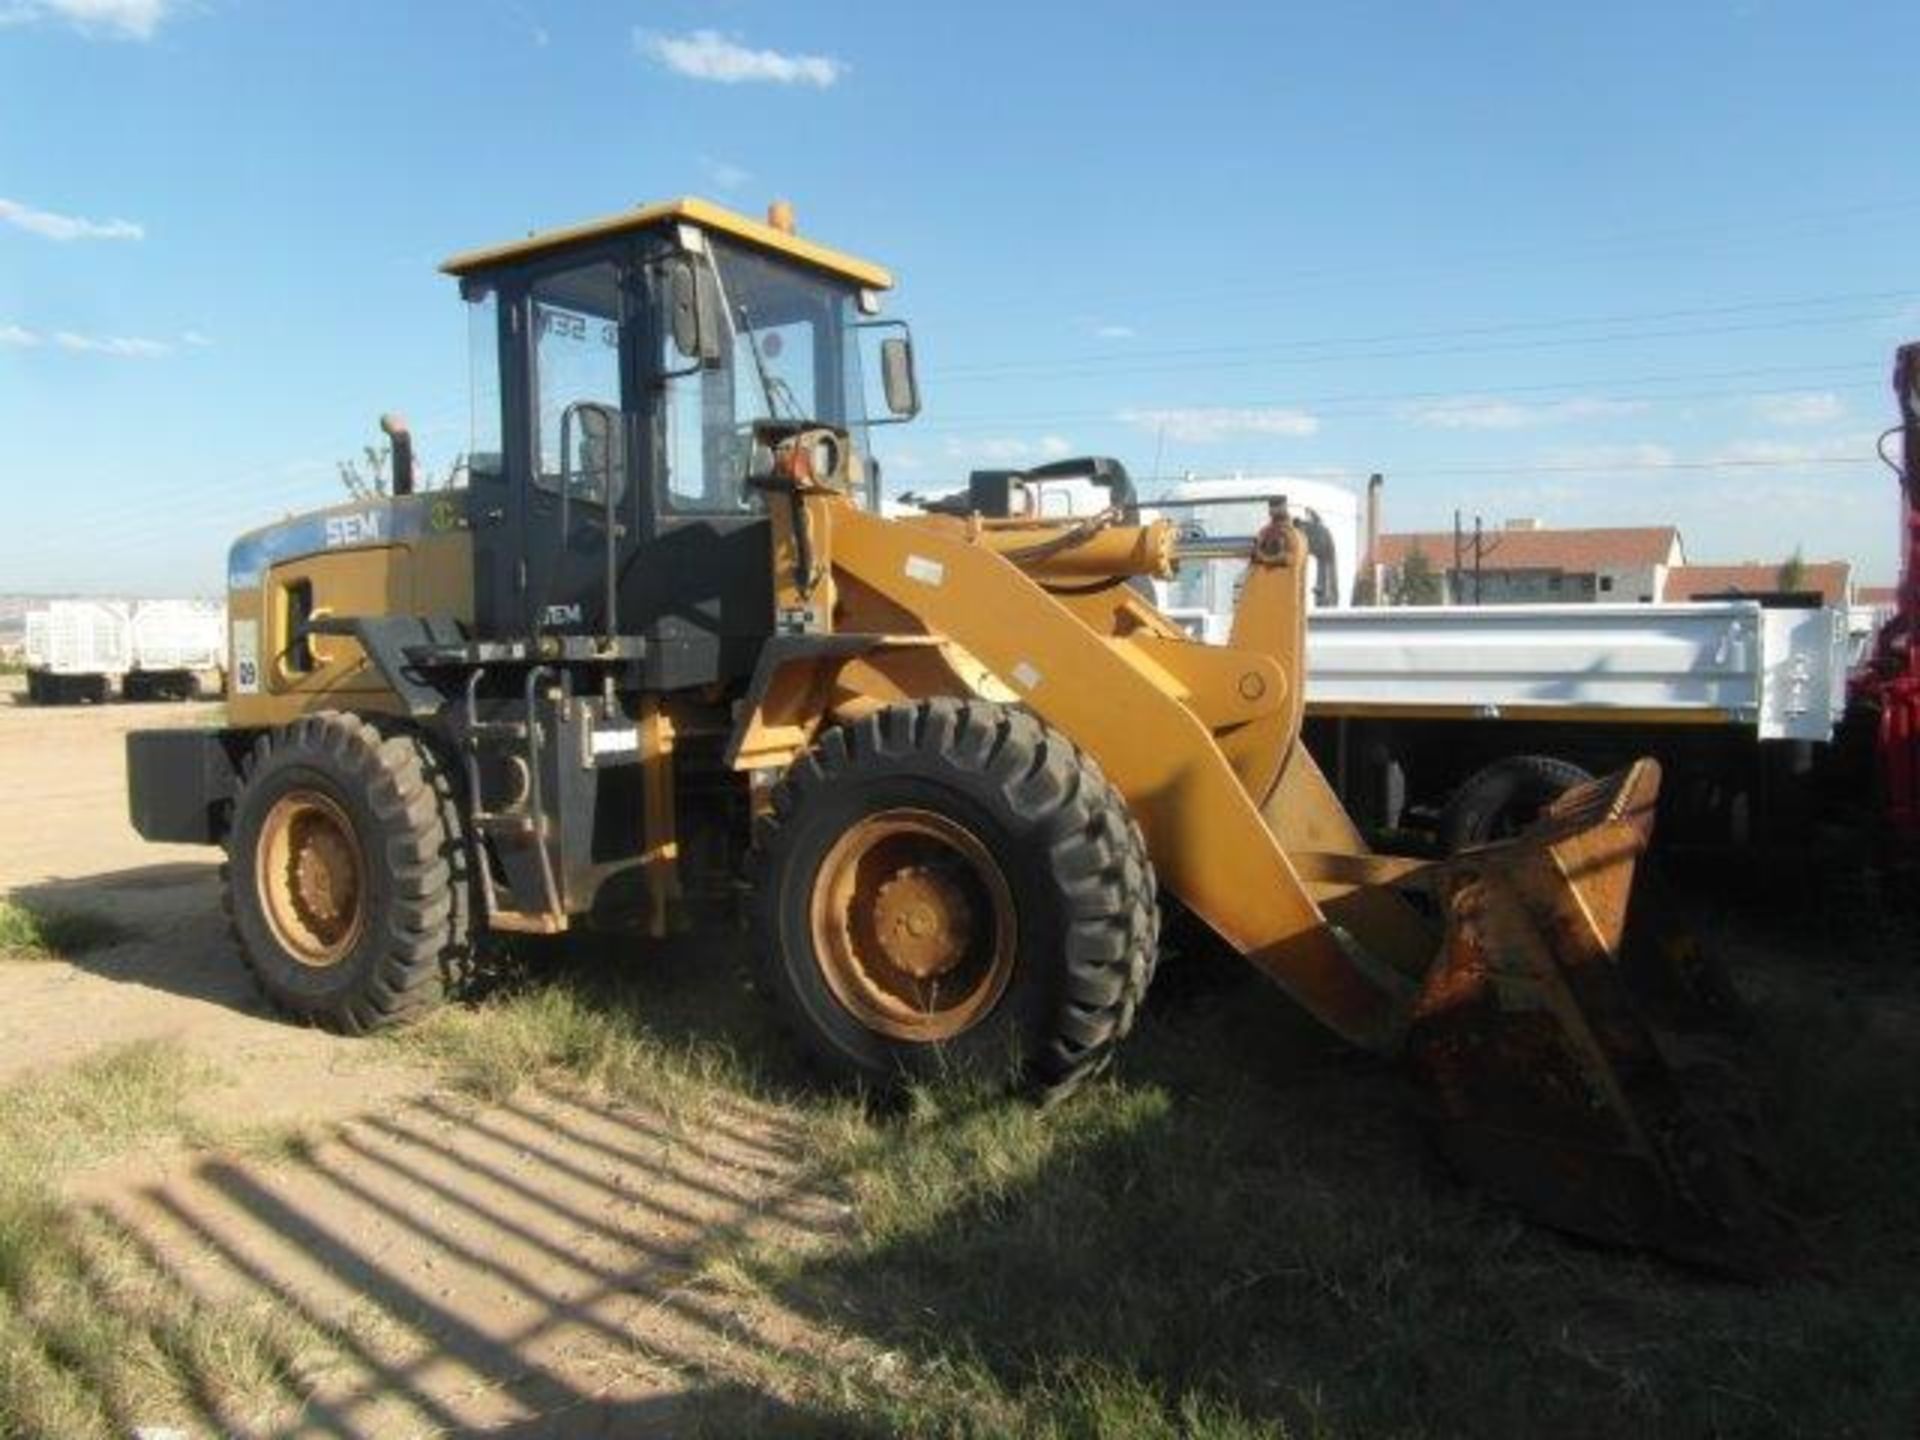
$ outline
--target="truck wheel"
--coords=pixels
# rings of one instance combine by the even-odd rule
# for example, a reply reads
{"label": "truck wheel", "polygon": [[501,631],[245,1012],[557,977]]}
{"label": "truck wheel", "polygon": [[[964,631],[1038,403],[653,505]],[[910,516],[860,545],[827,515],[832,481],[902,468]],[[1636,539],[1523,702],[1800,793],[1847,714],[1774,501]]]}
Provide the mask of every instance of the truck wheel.
{"label": "truck wheel", "polygon": [[441,1000],[469,963],[472,909],[468,894],[468,857],[450,778],[436,753],[417,735],[383,732],[354,715],[328,712],[305,717],[260,739],[245,762],[230,828],[224,879],[229,920],[241,955],[266,997],[284,1013],[346,1034],[363,1033],[416,1017]]}
{"label": "truck wheel", "polygon": [[1093,760],[1028,713],[993,703],[939,699],[885,708],[824,735],[778,785],[756,841],[753,910],[755,947],[772,993],[811,1051],[838,1072],[890,1081],[962,1068],[1013,1073],[1024,1087],[1048,1096],[1061,1095],[1097,1069],[1130,1027],[1151,975],[1158,925],[1153,873],[1138,827]]}
{"label": "truck wheel", "polygon": [[1549,756],[1515,755],[1498,760],[1475,773],[1459,786],[1442,811],[1439,825],[1441,842],[1449,854],[1517,834],[1565,791],[1594,779],[1590,773],[1578,765]]}

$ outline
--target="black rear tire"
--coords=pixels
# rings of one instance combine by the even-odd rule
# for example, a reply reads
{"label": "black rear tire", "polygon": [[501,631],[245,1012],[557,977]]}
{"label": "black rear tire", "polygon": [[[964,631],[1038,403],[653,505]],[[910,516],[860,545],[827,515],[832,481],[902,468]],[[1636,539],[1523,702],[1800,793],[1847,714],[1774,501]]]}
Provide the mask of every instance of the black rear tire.
{"label": "black rear tire", "polygon": [[1573,763],[1550,756],[1514,754],[1486,766],[1461,784],[1445,806],[1440,817],[1440,837],[1446,853],[1452,854],[1518,833],[1563,793],[1594,778],[1587,770]]}
{"label": "black rear tire", "polygon": [[[418,734],[385,732],[356,715],[323,711],[261,737],[246,760],[229,830],[223,878],[230,926],[244,962],[268,1001],[287,1015],[342,1033],[361,1034],[417,1018],[437,1004],[465,977],[471,965],[473,938],[469,856],[450,772],[436,751]],[[284,901],[271,901],[262,887],[277,882],[260,850],[273,817],[305,803],[335,818],[339,849],[358,851],[354,925],[343,924],[338,955],[304,954],[289,939]]]}
{"label": "black rear tire", "polygon": [[[778,785],[756,836],[752,909],[754,944],[767,987],[812,1055],[839,1074],[887,1083],[961,1070],[1012,1074],[1021,1087],[1050,1098],[1064,1094],[1098,1069],[1129,1030],[1152,974],[1159,928],[1153,872],[1139,828],[1094,761],[1027,712],[996,704],[943,698],[892,706],[825,733]],[[821,950],[816,888],[825,885],[840,841],[866,823],[902,815],[928,816],[973,838],[998,875],[1013,918],[1004,983],[989,1006],[953,1034],[888,1033],[846,1001]]]}

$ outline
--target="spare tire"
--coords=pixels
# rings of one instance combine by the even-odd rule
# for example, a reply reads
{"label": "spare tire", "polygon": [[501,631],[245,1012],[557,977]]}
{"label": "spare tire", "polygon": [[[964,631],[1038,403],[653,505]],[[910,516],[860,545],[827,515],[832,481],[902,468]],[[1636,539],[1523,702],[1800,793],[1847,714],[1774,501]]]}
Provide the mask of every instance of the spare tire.
{"label": "spare tire", "polygon": [[1518,834],[1564,792],[1595,778],[1581,766],[1554,757],[1537,755],[1517,755],[1503,758],[1476,772],[1459,786],[1442,811],[1439,827],[1441,842],[1448,855]]}

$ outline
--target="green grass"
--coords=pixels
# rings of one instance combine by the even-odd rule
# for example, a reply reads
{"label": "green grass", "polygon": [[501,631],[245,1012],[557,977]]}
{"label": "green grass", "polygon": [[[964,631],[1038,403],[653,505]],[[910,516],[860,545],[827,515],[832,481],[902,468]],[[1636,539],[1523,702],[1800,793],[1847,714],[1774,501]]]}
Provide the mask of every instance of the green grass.
{"label": "green grass", "polygon": [[[785,1183],[841,1202],[807,1239],[749,1225],[716,1227],[691,1283],[718,1300],[790,1316],[809,1343],[793,1354],[758,1345],[748,1316],[697,1376],[715,1409],[707,1433],[734,1434],[741,1401],[768,1392],[783,1406],[780,1433],[889,1436],[1410,1437],[1908,1435],[1920,1414],[1920,964],[1906,923],[1882,916],[1852,924],[1722,924],[1720,936],[1757,1008],[1752,1058],[1774,1093],[1784,1191],[1803,1217],[1820,1271],[1763,1288],[1711,1281],[1649,1257],[1586,1248],[1532,1227],[1433,1168],[1396,1075],[1337,1047],[1242,966],[1193,960],[1173,966],[1116,1071],[1047,1112],[962,1080],[919,1087],[894,1104],[819,1086],[714,939],[662,950],[624,941],[579,945],[477,1006],[449,1009],[388,1043],[431,1060],[482,1106],[539,1084],[615,1097],[664,1117],[689,1142],[750,1110],[798,1143]],[[211,1434],[285,1429],[343,1349],[339,1338],[270,1298],[210,1302],[103,1213],[62,1203],[61,1185],[78,1171],[150,1142],[216,1143],[259,1165],[309,1158],[315,1133],[282,1127],[210,1132],[190,1104],[207,1073],[174,1046],[128,1047],[0,1091],[0,1438],[125,1435],[134,1423],[174,1423]]]}
{"label": "green grass", "polygon": [[12,899],[0,899],[0,958],[20,960],[65,959],[112,944],[126,936],[125,926],[98,912],[35,907]]}
{"label": "green grass", "polygon": [[962,1083],[928,1087],[888,1109],[810,1086],[725,959],[687,949],[665,958],[623,944],[574,958],[546,980],[432,1022],[402,1042],[437,1057],[481,1097],[500,1098],[528,1081],[579,1085],[664,1108],[693,1136],[709,1106],[742,1099],[774,1105],[805,1138],[805,1175],[847,1202],[845,1225],[799,1249],[731,1237],[708,1257],[707,1285],[774,1300],[828,1334],[859,1339],[879,1360],[789,1366],[784,1396],[831,1433],[950,1435],[1348,1436],[1873,1435],[1911,1433],[1920,1408],[1920,972],[1898,947],[1847,956],[1814,934],[1760,947],[1731,933],[1760,1004],[1756,1059],[1785,1099],[1776,1119],[1786,1190],[1806,1220],[1822,1273],[1761,1288],[1715,1282],[1647,1257],[1587,1248],[1536,1229],[1434,1171],[1394,1075],[1335,1048],[1250,973],[1201,965],[1174,975],[1114,1074],[1048,1113]]}
{"label": "green grass", "polygon": [[254,1432],[297,1407],[303,1360],[324,1348],[324,1341],[273,1302],[217,1304],[199,1298],[105,1213],[68,1204],[60,1188],[75,1172],[145,1144],[200,1139],[206,1132],[188,1102],[214,1074],[175,1045],[145,1042],[108,1050],[68,1068],[0,1089],[0,1437],[40,1440],[127,1435],[136,1424],[180,1424],[194,1433]]}
{"label": "green grass", "polygon": [[189,1097],[216,1073],[177,1045],[159,1041],[142,1041],[103,1051],[69,1067],[31,1077],[0,1090],[0,1187],[10,1191],[30,1188],[122,1152],[147,1138],[189,1136],[198,1126],[188,1105]]}

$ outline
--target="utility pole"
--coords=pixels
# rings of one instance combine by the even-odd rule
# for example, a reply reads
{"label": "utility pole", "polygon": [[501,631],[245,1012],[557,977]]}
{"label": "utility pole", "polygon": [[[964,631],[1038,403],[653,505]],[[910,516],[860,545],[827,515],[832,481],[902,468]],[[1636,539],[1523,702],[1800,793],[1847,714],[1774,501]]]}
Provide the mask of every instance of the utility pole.
{"label": "utility pole", "polygon": [[1448,594],[1447,598],[1450,603],[1457,603],[1462,586],[1463,564],[1463,532],[1461,511],[1456,507],[1453,516],[1453,558],[1451,567],[1448,572]]}
{"label": "utility pole", "polygon": [[1482,517],[1476,513],[1474,520],[1473,554],[1474,558],[1474,603],[1477,607],[1482,604],[1482,563],[1484,555],[1483,528]]}
{"label": "utility pole", "polygon": [[[1466,603],[1468,541],[1462,512],[1456,507],[1453,526],[1453,564],[1446,577],[1449,603]],[[1484,557],[1499,547],[1500,541],[1496,539],[1489,543],[1485,536],[1483,516],[1476,514],[1473,518],[1471,542],[1471,603],[1476,606],[1483,604]]]}

